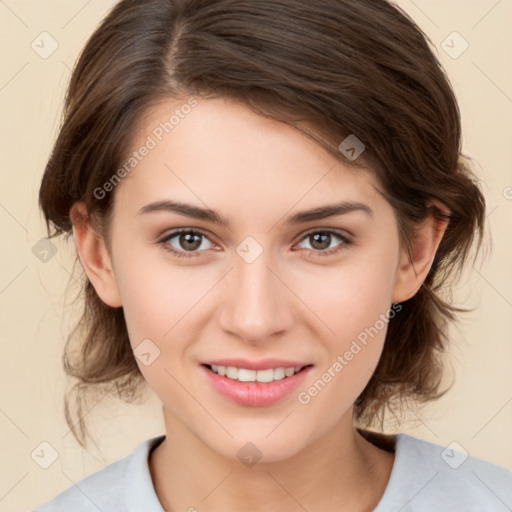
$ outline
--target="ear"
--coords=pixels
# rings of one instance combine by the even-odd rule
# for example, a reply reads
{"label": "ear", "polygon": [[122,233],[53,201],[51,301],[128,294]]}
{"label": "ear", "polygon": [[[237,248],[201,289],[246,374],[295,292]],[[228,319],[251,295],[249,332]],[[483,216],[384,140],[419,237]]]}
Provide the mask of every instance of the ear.
{"label": "ear", "polygon": [[98,295],[104,303],[112,307],[120,307],[122,304],[115,277],[110,256],[107,249],[104,239],[97,234],[89,216],[85,204],[78,202],[73,204],[70,213],[73,229],[73,236],[77,253],[87,275]]}
{"label": "ear", "polygon": [[[394,303],[402,302],[414,296],[421,286],[426,278],[434,260],[435,255],[449,222],[449,217],[439,221],[433,214],[429,214],[425,220],[417,227],[417,235],[409,256],[404,247],[401,253],[396,275],[392,301]],[[427,206],[434,204],[448,217],[450,212],[445,206],[436,201],[431,201]]]}

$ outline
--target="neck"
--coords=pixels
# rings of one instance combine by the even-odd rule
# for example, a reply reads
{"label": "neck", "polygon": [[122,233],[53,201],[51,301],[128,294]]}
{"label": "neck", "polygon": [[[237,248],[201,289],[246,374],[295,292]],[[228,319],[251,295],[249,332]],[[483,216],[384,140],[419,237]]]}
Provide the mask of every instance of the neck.
{"label": "neck", "polygon": [[387,485],[394,460],[394,454],[378,448],[364,439],[346,419],[335,426],[328,434],[287,459],[273,462],[258,462],[252,466],[241,464],[237,458],[227,458],[212,450],[174,418],[166,416],[166,438],[151,454],[149,464],[156,493],[166,512],[191,511],[211,512],[221,510],[225,512],[237,511],[256,512],[272,510],[278,507],[281,512],[304,510],[371,511],[376,507]]}

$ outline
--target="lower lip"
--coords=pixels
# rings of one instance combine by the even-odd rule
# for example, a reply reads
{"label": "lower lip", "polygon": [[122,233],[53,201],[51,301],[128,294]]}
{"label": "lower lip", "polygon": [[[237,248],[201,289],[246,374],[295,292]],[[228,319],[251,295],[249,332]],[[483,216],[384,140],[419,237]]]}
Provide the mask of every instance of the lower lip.
{"label": "lower lip", "polygon": [[250,382],[242,382],[218,375],[204,365],[200,365],[206,374],[214,388],[221,394],[231,399],[239,405],[250,406],[266,406],[277,402],[288,395],[302,383],[312,366],[305,367],[300,372],[296,373],[292,376],[268,383]]}

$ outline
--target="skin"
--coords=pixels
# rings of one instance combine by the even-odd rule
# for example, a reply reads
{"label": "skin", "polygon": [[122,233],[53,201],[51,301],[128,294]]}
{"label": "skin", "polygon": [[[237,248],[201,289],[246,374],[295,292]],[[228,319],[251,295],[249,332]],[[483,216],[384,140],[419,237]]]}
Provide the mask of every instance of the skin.
{"label": "skin", "polygon": [[[348,349],[355,338],[395,304],[414,296],[429,270],[447,224],[430,217],[420,226],[411,261],[400,247],[395,212],[380,193],[372,175],[347,166],[297,130],[279,122],[259,116],[244,106],[225,99],[199,99],[197,105],[115,188],[110,251],[104,239],[96,235],[81,202],[73,205],[73,233],[78,255],[99,296],[108,306],[123,307],[132,348],[149,338],[161,353],[148,367],[136,359],[142,374],[162,402],[167,438],[151,455],[149,465],[157,494],[165,510],[238,511],[264,511],[279,508],[280,512],[333,510],[368,511],[377,506],[389,479],[395,455],[368,443],[353,427],[353,403],[369,381],[382,352],[386,326],[306,405],[299,403],[296,393],[308,389]],[[214,390],[198,365],[204,360],[236,356],[252,360],[274,357],[308,362],[314,365],[300,389],[269,407],[238,406]],[[215,210],[230,223],[227,227],[169,212],[137,213],[146,204],[168,198]],[[360,211],[291,226],[285,220],[294,213],[343,200],[362,202],[373,210],[372,216]],[[135,134],[134,147],[140,147],[158,124],[187,101],[172,99],[151,110]],[[186,253],[188,246],[177,236],[163,244],[158,242],[177,228],[197,229],[206,234],[191,258],[177,257],[165,250],[165,245]],[[235,250],[250,235],[264,251],[253,263],[247,263]],[[261,451],[261,459],[251,468],[241,463],[236,453],[249,441]],[[349,245],[334,235],[322,244],[307,236],[330,229],[352,237]],[[341,251],[323,257],[319,253],[340,246]]]}

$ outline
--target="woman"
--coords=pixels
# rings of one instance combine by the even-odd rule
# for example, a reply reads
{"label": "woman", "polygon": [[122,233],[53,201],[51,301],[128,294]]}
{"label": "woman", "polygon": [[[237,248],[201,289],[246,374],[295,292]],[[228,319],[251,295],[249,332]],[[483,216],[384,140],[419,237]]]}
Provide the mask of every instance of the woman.
{"label": "woman", "polygon": [[[485,219],[485,200],[462,156],[459,112],[453,92],[424,35],[404,13],[384,0],[348,1],[121,0],[88,40],[72,76],[66,100],[65,119],[41,183],[40,202],[51,235],[72,235],[87,279],[78,359],[67,346],[66,370],[84,386],[102,385],[131,400],[146,382],[161,400],[166,434],[144,441],[135,452],[83,480],[36,510],[152,510],[156,511],[307,510],[352,511],[495,510],[512,505],[512,472],[454,449],[435,445],[403,434],[388,436],[366,429],[389,409],[441,397],[442,355],[448,343],[446,326],[459,310],[438,295],[465,262],[475,241],[479,247]],[[66,415],[76,437],[85,446],[86,428],[81,415],[78,432],[66,401]]]}

